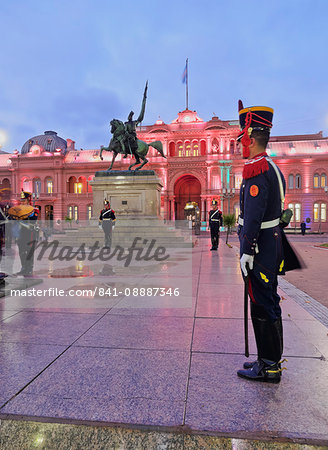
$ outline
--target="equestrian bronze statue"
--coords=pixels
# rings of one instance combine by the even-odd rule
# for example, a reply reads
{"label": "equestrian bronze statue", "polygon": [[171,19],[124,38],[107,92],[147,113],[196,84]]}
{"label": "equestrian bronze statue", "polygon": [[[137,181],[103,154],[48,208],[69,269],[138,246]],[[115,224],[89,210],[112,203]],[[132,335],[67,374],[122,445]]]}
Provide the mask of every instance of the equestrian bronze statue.
{"label": "equestrian bronze statue", "polygon": [[141,165],[134,170],[140,170],[148,161],[146,157],[150,146],[154,148],[165,158],[161,141],[155,141],[148,144],[146,142],[142,141],[137,138],[136,129],[137,125],[141,123],[144,117],[148,85],[148,81],[145,87],[141,111],[137,119],[138,120],[133,120],[134,111],[129,112],[128,121],[124,123],[118,119],[114,119],[110,122],[112,135],[113,135],[108,147],[101,146],[100,155],[100,159],[103,160],[102,153],[104,150],[113,152],[113,156],[111,164],[107,171],[111,170],[118,154],[124,154],[123,158],[130,156],[135,158],[136,162],[131,164],[128,169],[130,170],[135,166],[141,163]]}

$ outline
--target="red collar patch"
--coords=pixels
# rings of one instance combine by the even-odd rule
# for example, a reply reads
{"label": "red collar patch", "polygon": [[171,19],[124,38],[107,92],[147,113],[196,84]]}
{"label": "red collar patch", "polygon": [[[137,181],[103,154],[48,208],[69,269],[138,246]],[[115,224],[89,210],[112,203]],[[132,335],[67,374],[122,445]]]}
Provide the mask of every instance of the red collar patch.
{"label": "red collar patch", "polygon": [[264,152],[257,155],[252,159],[246,161],[245,164],[243,171],[243,177],[244,179],[248,179],[256,176],[269,170],[269,166],[267,160],[266,161],[266,156],[268,156],[266,152]]}

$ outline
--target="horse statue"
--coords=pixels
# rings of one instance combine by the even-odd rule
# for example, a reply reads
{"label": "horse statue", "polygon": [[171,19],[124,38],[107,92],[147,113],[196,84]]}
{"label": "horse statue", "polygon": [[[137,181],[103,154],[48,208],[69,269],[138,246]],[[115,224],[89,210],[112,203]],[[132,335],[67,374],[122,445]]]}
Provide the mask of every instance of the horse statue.
{"label": "horse statue", "polygon": [[100,155],[100,159],[103,160],[102,155],[103,151],[109,151],[113,152],[113,156],[110,167],[106,170],[109,171],[112,169],[114,162],[118,154],[124,154],[124,158],[129,155],[134,156],[136,161],[129,166],[128,170],[132,170],[132,166],[133,167],[141,163],[141,165],[133,170],[140,170],[143,166],[149,162],[146,157],[148,153],[150,146],[154,148],[159,152],[162,157],[166,158],[163,152],[163,147],[161,141],[154,141],[149,144],[143,141],[138,139],[136,140],[137,148],[132,151],[131,146],[127,137],[125,126],[123,122],[117,119],[113,119],[110,123],[111,127],[111,132],[113,135],[108,147],[101,146]]}

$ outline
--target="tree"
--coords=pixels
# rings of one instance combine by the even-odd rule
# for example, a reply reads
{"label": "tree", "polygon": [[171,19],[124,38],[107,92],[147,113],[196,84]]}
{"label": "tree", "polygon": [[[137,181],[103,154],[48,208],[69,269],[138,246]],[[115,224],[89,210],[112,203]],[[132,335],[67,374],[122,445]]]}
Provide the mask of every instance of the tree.
{"label": "tree", "polygon": [[232,245],[228,244],[228,238],[230,233],[231,227],[235,226],[236,220],[235,214],[226,214],[228,215],[223,215],[223,224],[226,228],[227,227],[226,243],[230,248],[231,246]]}

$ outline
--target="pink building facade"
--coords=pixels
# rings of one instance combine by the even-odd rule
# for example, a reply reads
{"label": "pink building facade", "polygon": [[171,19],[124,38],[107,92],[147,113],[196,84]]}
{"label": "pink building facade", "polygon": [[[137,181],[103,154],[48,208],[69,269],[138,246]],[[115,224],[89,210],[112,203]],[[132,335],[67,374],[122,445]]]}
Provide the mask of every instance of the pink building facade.
{"label": "pink building facade", "polygon": [[[167,125],[160,119],[153,125],[138,127],[138,137],[148,143],[158,140],[162,142],[167,159],[163,159],[155,149],[151,148],[147,156],[149,163],[145,168],[155,170],[163,185],[161,196],[161,215],[166,220],[184,219],[184,208],[187,202],[192,201],[197,202],[200,208],[202,221],[206,221],[212,199],[217,199],[224,214],[235,213],[238,217],[239,209],[239,192],[244,162],[241,155],[239,146],[235,139],[239,129],[237,120],[226,121],[215,117],[208,121],[202,120],[195,111],[187,110],[179,113],[177,118]],[[41,219],[63,220],[66,216],[78,220],[87,220],[98,215],[99,211],[93,211],[93,196],[90,184],[95,172],[109,168],[112,154],[104,152],[104,161],[100,160],[99,149],[84,150],[75,148],[75,142],[70,139],[61,139],[54,131],[47,131],[42,135],[34,137],[26,141],[20,152],[0,154],[0,187],[5,191],[10,189],[13,197],[18,199],[22,188],[33,193],[35,204],[41,209]],[[298,228],[302,220],[306,220],[309,228],[313,231],[328,231],[327,213],[328,195],[328,139],[320,133],[315,134],[291,136],[272,136],[268,146],[268,152],[281,169],[285,177],[287,186],[285,204],[295,212],[290,226]],[[131,161],[118,156],[113,169],[127,169]]]}

